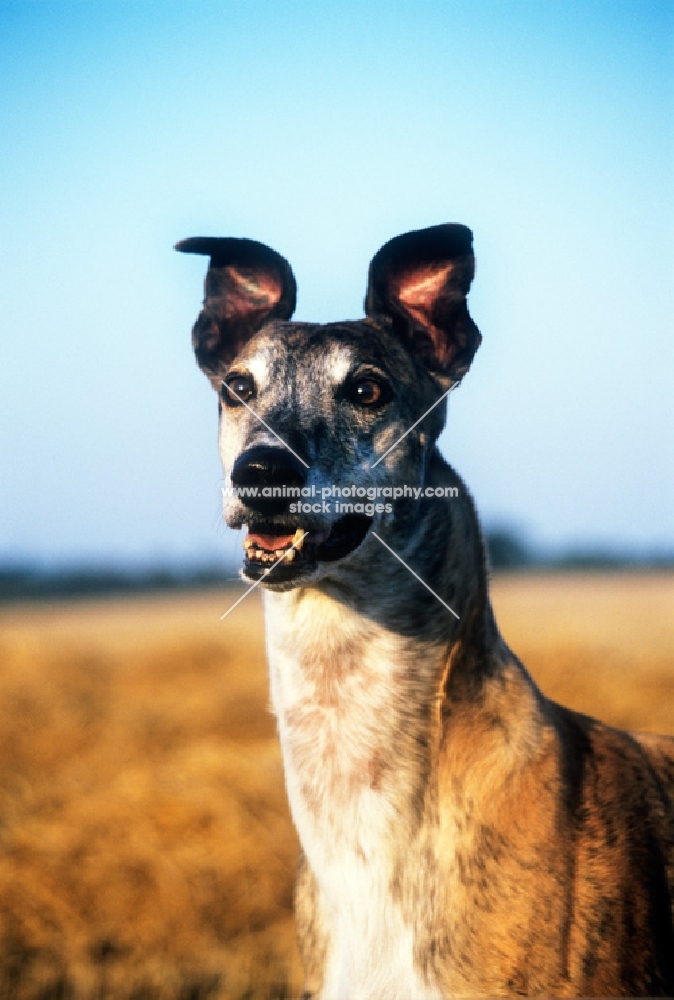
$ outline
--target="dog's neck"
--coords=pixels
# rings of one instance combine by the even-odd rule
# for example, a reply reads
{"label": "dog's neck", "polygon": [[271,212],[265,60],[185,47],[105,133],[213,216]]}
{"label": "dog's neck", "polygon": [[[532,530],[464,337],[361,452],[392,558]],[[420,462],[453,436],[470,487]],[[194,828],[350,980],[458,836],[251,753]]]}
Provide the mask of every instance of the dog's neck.
{"label": "dog's neck", "polygon": [[407,532],[392,530],[385,539],[438,596],[431,593],[374,537],[366,540],[368,558],[352,573],[284,593],[266,593],[265,604],[272,704],[277,717],[291,807],[299,832],[324,827],[323,850],[339,850],[340,838],[365,857],[380,848],[389,827],[401,813],[410,818],[410,831],[421,822],[441,703],[451,688],[463,698],[481,684],[481,672],[489,673],[493,647],[499,641],[488,604],[482,543],[471,499],[460,480],[437,455],[428,471],[431,485],[458,484],[459,496],[418,506],[413,518],[406,513]]}

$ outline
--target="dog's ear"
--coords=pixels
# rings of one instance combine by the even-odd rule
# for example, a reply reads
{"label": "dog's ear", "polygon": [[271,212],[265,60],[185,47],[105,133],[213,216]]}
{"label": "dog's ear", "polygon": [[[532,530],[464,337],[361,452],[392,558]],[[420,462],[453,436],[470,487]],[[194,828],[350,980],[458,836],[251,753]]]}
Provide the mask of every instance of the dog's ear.
{"label": "dog's ear", "polygon": [[210,264],[206,275],[203,308],[193,328],[193,344],[198,364],[207,375],[216,375],[228,365],[263,324],[272,319],[289,320],[296,305],[296,283],[290,265],[283,257],[262,243],[246,239],[195,237],[180,241],[174,248],[180,252],[210,255]]}
{"label": "dog's ear", "polygon": [[454,381],[459,380],[468,369],[482,338],[468,311],[466,298],[475,270],[471,230],[460,224],[446,224],[404,234],[392,239],[379,250],[370,264],[365,310],[368,317],[386,316],[393,320],[394,326],[408,348],[421,359],[432,372]]}

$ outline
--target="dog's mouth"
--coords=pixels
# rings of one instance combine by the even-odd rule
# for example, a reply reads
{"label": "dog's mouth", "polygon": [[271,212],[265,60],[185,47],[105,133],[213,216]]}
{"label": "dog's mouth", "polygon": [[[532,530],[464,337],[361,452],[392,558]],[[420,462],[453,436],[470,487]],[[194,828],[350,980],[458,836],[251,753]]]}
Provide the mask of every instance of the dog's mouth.
{"label": "dog's mouth", "polygon": [[334,562],[347,556],[363,542],[372,523],[372,518],[362,515],[348,514],[339,519],[332,527],[319,530],[275,523],[249,525],[249,529],[243,543],[245,552],[244,575],[253,581],[267,575],[270,582],[288,582],[317,568],[318,562]]}

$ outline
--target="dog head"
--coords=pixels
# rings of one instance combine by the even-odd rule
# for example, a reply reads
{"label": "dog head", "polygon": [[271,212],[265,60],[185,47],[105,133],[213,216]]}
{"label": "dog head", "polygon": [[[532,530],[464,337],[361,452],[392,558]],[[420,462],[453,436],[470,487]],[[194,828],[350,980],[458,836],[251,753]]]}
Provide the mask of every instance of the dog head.
{"label": "dog head", "polygon": [[364,319],[326,325],[289,322],[295,307],[296,283],[288,262],[269,247],[251,240],[194,238],[177,243],[176,250],[210,256],[203,307],[192,331],[196,359],[219,396],[220,427],[219,442],[225,477],[224,517],[230,527],[247,527],[243,576],[280,590],[337,572],[363,559],[369,528],[395,520],[394,487],[398,484],[423,484],[427,458],[445,421],[446,403],[433,406],[466,372],[482,338],[469,315],[466,298],[474,272],[471,231],[454,223],[411,232],[392,239],[380,249],[370,264]]}

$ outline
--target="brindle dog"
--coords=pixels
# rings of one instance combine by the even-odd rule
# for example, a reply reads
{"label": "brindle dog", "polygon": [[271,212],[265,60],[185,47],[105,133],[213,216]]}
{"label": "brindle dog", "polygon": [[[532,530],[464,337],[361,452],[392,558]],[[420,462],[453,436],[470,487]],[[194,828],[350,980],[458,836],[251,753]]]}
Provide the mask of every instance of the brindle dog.
{"label": "brindle dog", "polygon": [[[465,302],[474,271],[471,231],[461,225],[444,225],[396,237],[379,250],[370,267],[364,319],[330,324],[290,323],[297,288],[289,264],[268,247],[250,240],[194,238],[177,244],[180,251],[210,255],[204,305],[192,332],[197,360],[220,397],[220,448],[227,483],[258,495],[227,499],[224,516],[232,528],[248,527],[243,577],[264,587],[272,702],[278,723],[289,801],[302,846],[296,895],[297,925],[308,996],[328,1000],[415,1000],[461,996],[595,996],[674,995],[674,938],[672,921],[674,739],[620,732],[555,704],[541,693],[499,634],[490,606],[484,547],[472,498],[435,446],[445,418],[446,401],[425,411],[465,374],[481,339]],[[379,487],[382,502],[397,484],[422,488],[376,509],[320,504],[321,491],[334,484]],[[310,494],[313,486],[320,501],[292,507],[288,494]],[[453,487],[459,496],[437,499],[437,488]],[[407,567],[434,591],[437,601]]]}

